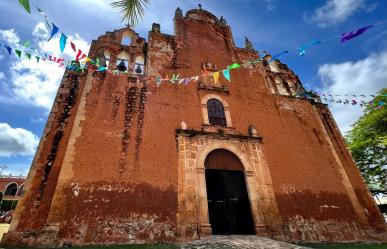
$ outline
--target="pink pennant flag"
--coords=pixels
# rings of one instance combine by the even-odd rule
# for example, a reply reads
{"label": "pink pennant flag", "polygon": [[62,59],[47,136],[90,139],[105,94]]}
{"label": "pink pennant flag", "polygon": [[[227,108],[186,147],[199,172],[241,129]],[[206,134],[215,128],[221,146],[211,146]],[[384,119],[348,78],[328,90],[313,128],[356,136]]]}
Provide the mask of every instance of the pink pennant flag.
{"label": "pink pennant flag", "polygon": [[82,59],[86,58],[86,54],[85,54],[79,49],[77,54],[76,57],[76,61],[82,60]]}
{"label": "pink pennant flag", "polygon": [[57,62],[56,61],[56,57],[54,57],[50,55],[49,56],[49,61]]}
{"label": "pink pennant flag", "polygon": [[76,47],[74,43],[72,42],[70,42],[71,48],[72,48],[75,53],[76,51]]}

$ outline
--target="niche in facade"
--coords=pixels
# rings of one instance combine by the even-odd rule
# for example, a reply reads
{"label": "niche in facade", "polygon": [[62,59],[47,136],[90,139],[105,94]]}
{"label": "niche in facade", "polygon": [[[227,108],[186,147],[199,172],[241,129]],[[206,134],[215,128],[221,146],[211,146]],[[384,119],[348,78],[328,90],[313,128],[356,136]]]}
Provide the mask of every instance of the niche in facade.
{"label": "niche in facade", "polygon": [[129,58],[130,58],[128,54],[124,51],[123,51],[117,55],[116,64],[116,69],[123,72],[126,71],[127,71],[129,64]]}
{"label": "niche in facade", "polygon": [[128,31],[124,32],[122,36],[121,45],[130,46],[132,45],[132,40]]}
{"label": "niche in facade", "polygon": [[133,70],[135,74],[144,74],[144,60],[143,56],[137,56],[135,60],[134,70]]}

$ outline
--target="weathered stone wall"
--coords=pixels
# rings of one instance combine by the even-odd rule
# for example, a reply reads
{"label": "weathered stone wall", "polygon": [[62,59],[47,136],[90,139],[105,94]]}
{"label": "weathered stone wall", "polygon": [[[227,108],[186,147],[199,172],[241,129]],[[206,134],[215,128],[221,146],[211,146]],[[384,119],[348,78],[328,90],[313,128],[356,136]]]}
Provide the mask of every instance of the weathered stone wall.
{"label": "weathered stone wall", "polygon": [[[164,77],[179,73],[181,78],[202,74],[203,64],[211,70],[221,69],[231,64],[259,58],[259,54],[249,49],[235,48],[230,27],[205,10],[190,10],[184,18],[179,12],[175,17],[176,36],[161,34],[159,25],[154,24],[147,43],[131,30],[125,29],[109,32],[93,41],[89,56],[102,58],[107,50],[110,55],[109,70],[116,69],[116,57],[124,52],[129,59],[129,74],[115,75],[111,73],[86,72],[80,75],[66,73],[35,158],[26,185],[26,193],[17,209],[10,231],[2,241],[9,245],[31,245],[100,244],[185,240],[211,234],[211,227],[209,223],[204,176],[204,161],[207,154],[218,148],[230,150],[240,159],[245,169],[246,182],[252,209],[256,233],[285,240],[319,241],[381,240],[385,230],[385,224],[356,167],[326,106],[314,102],[292,97],[303,90],[298,78],[287,66],[276,61],[277,72],[273,72],[270,64],[259,62],[231,72],[231,83],[222,78],[216,83],[207,78],[186,85],[163,82],[159,87],[145,76],[132,74],[135,58],[142,55],[145,59],[146,74]],[[210,126],[206,114],[206,101],[210,98],[217,98],[225,105],[227,127]],[[121,45],[121,38],[126,35],[132,39],[132,45]],[[254,125],[259,136],[250,136],[248,128]],[[188,126],[183,131],[182,124]]]}

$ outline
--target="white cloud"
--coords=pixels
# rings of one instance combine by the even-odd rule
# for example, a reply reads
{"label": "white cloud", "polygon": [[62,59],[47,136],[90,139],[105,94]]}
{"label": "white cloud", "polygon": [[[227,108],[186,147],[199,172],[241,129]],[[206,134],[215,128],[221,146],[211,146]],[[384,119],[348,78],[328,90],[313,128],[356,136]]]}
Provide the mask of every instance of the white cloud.
{"label": "white cloud", "polygon": [[[2,88],[6,89],[6,94],[0,92],[0,101],[8,103],[37,106],[49,110],[51,107],[57,91],[60,82],[64,72],[64,67],[59,67],[58,63],[40,61],[40,63],[36,62],[35,58],[30,60],[24,56],[20,60],[14,56],[10,64],[10,71],[9,76],[6,82],[2,84]],[[59,35],[56,36],[47,43],[48,31],[43,23],[38,23],[33,31],[34,43],[40,51],[45,51],[49,54],[56,55],[69,60],[75,58],[74,53],[68,45],[62,55],[59,47]],[[81,48],[83,52],[88,53],[89,44],[78,35],[67,37],[75,43],[77,47]],[[12,30],[0,30],[0,34],[5,34],[13,39],[18,39],[17,34]]]}
{"label": "white cloud", "polygon": [[13,128],[6,123],[0,123],[0,156],[4,156],[7,157],[16,155],[29,156],[33,155],[35,153],[39,140],[37,136],[30,131],[20,128]]}
{"label": "white cloud", "polygon": [[[364,59],[356,61],[351,61],[335,64],[325,64],[319,67],[318,72],[323,84],[321,92],[337,94],[353,94],[357,95],[362,94],[366,95],[375,94],[387,85],[387,49],[379,54],[372,54]],[[362,110],[359,106],[343,105],[332,105],[331,109],[341,131],[344,133],[350,129],[352,124],[362,115]]]}
{"label": "white cloud", "polygon": [[1,39],[7,42],[7,43],[14,44],[20,41],[17,35],[16,34],[14,29],[9,29],[11,30],[0,30],[0,39]]}
{"label": "white cloud", "polygon": [[368,6],[366,5],[365,0],[327,0],[323,6],[316,9],[311,16],[307,16],[305,18],[317,23],[321,27],[325,27],[335,25],[343,22],[360,10],[362,10],[366,12],[370,12],[374,10],[376,6],[375,4]]}

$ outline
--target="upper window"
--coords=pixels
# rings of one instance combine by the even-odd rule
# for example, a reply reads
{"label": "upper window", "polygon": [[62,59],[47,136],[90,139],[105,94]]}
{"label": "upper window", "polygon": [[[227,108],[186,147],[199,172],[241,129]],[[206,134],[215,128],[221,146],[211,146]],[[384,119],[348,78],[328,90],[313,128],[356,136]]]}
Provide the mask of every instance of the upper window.
{"label": "upper window", "polygon": [[224,106],[223,105],[219,100],[215,99],[210,99],[209,101],[208,99],[207,106],[209,122],[212,125],[217,125],[226,127],[227,125],[225,114]]}
{"label": "upper window", "polygon": [[16,183],[12,183],[8,185],[5,191],[5,194],[3,195],[10,195],[15,196],[18,189],[18,187]]}

